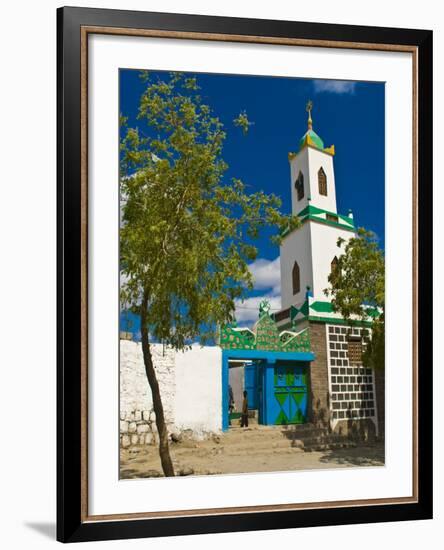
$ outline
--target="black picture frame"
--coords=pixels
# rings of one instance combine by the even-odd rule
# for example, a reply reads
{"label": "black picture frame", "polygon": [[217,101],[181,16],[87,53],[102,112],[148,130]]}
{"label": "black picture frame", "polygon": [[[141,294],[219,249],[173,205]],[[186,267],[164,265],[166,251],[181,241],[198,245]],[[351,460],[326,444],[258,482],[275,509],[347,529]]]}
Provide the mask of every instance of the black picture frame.
{"label": "black picture frame", "polygon": [[[57,416],[57,540],[69,542],[287,528],[425,519],[432,518],[432,182],[432,31],[422,30],[265,20],[83,8],[65,7],[57,10],[57,39],[58,147],[57,151],[58,207],[58,308],[57,341],[58,345]],[[81,182],[82,178],[81,115],[81,29],[86,26],[128,29],[153,29],[167,31],[286,38],[337,43],[356,43],[380,45],[402,45],[415,48],[417,53],[417,265],[417,352],[421,374],[417,381],[417,427],[418,489],[416,502],[304,509],[193,515],[185,517],[161,517],[146,519],[92,520],[85,516],[82,500],[82,488],[86,484],[85,473],[82,469],[82,440],[85,436],[82,412],[85,396],[82,391],[81,374],[82,357],[86,344],[82,326],[82,249]]]}

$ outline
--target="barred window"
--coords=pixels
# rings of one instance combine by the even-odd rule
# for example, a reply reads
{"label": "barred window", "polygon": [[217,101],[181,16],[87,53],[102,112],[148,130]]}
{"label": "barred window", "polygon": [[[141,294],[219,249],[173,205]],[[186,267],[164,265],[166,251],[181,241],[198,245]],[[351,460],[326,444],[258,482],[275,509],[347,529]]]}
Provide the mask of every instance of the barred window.
{"label": "barred window", "polygon": [[319,194],[325,196],[327,196],[327,178],[325,173],[322,167],[321,167],[318,172],[318,184]]}
{"label": "barred window", "polygon": [[348,340],[348,357],[350,365],[362,364],[362,342],[361,338],[354,338]]}

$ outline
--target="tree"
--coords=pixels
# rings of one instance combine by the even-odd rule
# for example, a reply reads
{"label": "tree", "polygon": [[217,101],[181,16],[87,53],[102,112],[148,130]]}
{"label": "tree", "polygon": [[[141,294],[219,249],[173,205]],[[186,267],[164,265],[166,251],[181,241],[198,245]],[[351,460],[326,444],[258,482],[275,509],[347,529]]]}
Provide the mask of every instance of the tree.
{"label": "tree", "polygon": [[[261,192],[247,193],[247,186],[239,179],[225,180],[227,165],[221,156],[226,133],[223,125],[202,100],[196,80],[174,72],[162,80],[143,73],[146,88],[141,96],[138,117],[149,129],[144,135],[138,128],[128,127],[126,119],[121,118],[121,171],[122,221],[120,235],[120,266],[122,275],[121,304],[140,315],[143,358],[147,377],[152,393],[159,439],[159,453],[165,476],[174,476],[174,471],[169,452],[168,437],[161,396],[151,353],[151,342],[160,341],[176,350],[183,350],[198,338],[202,344],[215,338],[217,327],[234,320],[235,300],[243,298],[253,284],[247,264],[256,258],[257,250],[254,243],[263,228],[275,228],[274,242],[279,242],[279,235],[286,227],[294,228],[298,223],[297,218],[280,214],[281,201],[278,197]],[[233,123],[247,133],[250,123],[243,111]]]}
{"label": "tree", "polygon": [[368,343],[363,354],[363,361],[366,366],[373,368],[383,368],[385,351],[385,330],[384,319],[385,297],[385,265],[383,251],[379,248],[376,235],[360,227],[356,236],[347,241],[342,238],[338,239],[338,247],[343,249],[344,253],[339,256],[328,279],[332,287],[324,290],[325,295],[333,297],[331,301],[334,311],[338,311],[350,324],[370,320],[372,324],[372,338]]}

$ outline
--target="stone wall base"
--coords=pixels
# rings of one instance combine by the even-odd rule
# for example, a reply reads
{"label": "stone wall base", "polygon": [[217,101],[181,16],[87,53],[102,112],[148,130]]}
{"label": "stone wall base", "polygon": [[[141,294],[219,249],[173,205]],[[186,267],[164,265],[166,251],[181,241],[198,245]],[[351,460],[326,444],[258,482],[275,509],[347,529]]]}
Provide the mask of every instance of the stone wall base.
{"label": "stone wall base", "polygon": [[[139,410],[123,413],[120,416],[120,447],[124,449],[134,446],[150,445],[157,446],[159,441],[157,426],[155,420],[155,414],[152,409],[143,411]],[[175,442],[183,440],[192,440],[199,441],[214,437],[219,432],[197,432],[190,429],[178,429],[172,422],[167,422],[166,424],[170,440]]]}
{"label": "stone wall base", "polygon": [[348,419],[346,420],[339,420],[333,429],[333,433],[347,437],[349,439],[362,442],[373,442],[377,439],[376,434],[376,427],[374,423],[371,419]]}

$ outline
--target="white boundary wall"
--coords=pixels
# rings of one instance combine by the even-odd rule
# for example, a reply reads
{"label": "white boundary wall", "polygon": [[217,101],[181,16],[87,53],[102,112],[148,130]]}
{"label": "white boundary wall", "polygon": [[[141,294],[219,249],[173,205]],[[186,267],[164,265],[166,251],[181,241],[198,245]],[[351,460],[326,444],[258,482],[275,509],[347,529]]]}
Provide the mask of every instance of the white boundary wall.
{"label": "white boundary wall", "polygon": [[208,432],[219,432],[222,428],[222,350],[218,347],[207,347],[193,346],[191,350],[175,353],[175,367],[176,387],[174,407],[176,428],[180,431],[190,428],[198,437]]}
{"label": "white boundary wall", "polygon": [[[160,344],[152,344],[151,349],[159,383],[166,420],[170,433],[191,430],[194,437],[202,438],[211,433],[220,432],[222,428],[222,381],[221,377],[222,359],[222,350],[218,347],[207,347],[195,346],[183,352],[177,352]],[[141,344],[133,341],[120,340],[120,432],[122,445],[153,442],[152,432],[155,432],[155,427],[151,391],[146,377],[142,353]]]}

